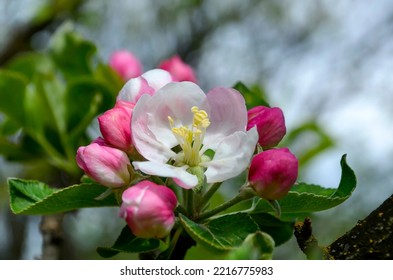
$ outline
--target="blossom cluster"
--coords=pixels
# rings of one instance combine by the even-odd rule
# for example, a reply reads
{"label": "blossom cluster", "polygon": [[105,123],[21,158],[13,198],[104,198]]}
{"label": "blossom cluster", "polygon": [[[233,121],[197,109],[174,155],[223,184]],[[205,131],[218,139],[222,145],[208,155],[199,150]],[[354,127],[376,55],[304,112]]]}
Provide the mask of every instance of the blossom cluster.
{"label": "blossom cluster", "polygon": [[97,138],[91,144],[78,148],[76,159],[79,166],[92,179],[105,186],[122,191],[122,204],[120,208],[120,216],[125,219],[134,235],[143,238],[162,238],[168,235],[175,224],[175,210],[179,203],[179,199],[176,194],[180,190],[197,192],[207,186],[233,178],[248,170],[248,187],[252,189],[256,195],[268,200],[277,200],[286,195],[297,179],[298,169],[298,160],[287,148],[275,148],[283,138],[286,132],[284,116],[281,109],[258,106],[247,111],[245,100],[239,92],[232,88],[216,87],[205,94],[197,84],[196,75],[190,66],[183,62],[178,55],[160,63],[157,68],[142,73],[141,63],[134,55],[126,51],[118,51],[111,56],[109,64],[126,82],[117,97],[115,106],[98,117],[98,121],[102,137]]}

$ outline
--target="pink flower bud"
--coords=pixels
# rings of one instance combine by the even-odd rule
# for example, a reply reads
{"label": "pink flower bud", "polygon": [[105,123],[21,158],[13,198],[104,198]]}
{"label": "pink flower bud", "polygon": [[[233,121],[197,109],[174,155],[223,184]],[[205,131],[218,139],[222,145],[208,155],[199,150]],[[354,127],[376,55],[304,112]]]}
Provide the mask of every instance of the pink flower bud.
{"label": "pink flower bud", "polygon": [[278,148],[261,152],[255,156],[252,160],[249,172],[248,178],[251,185],[257,194],[261,197],[270,200],[276,200],[280,199],[286,195],[294,184],[298,175],[298,159],[286,148]]}
{"label": "pink flower bud", "polygon": [[276,146],[282,139],[286,133],[285,121],[283,113],[281,109],[276,107],[274,108],[270,108],[262,106],[258,106],[253,108],[248,111],[248,119],[247,130],[251,129],[252,127],[256,126],[258,131],[259,137],[258,143],[265,149],[267,149]]}
{"label": "pink flower bud", "polygon": [[177,55],[174,56],[161,62],[158,67],[161,69],[168,71],[172,76],[174,80],[179,82],[182,81],[190,81],[196,83],[197,81],[196,77],[193,70],[190,65],[187,64],[183,62],[181,58]]}
{"label": "pink flower bud", "polygon": [[115,51],[110,57],[109,60],[109,66],[115,71],[126,81],[132,78],[140,76],[142,72],[142,66],[139,60],[131,53],[125,50]]}
{"label": "pink flower bud", "polygon": [[86,146],[79,147],[77,151],[76,160],[79,167],[90,177],[102,185],[115,188],[124,186],[128,184],[130,180],[130,175],[128,169],[130,162],[127,154],[120,150],[105,145],[102,138],[98,138],[97,140]]}
{"label": "pink flower bud", "polygon": [[122,101],[118,101],[115,106],[115,107],[105,112],[105,113],[98,117],[99,127],[100,125],[100,130],[106,142],[110,145],[126,152],[131,152],[133,147],[131,137],[131,122],[132,112],[134,104],[128,102]]}
{"label": "pink flower bud", "polygon": [[172,190],[165,186],[156,184],[146,180],[140,182],[124,191],[122,197],[123,202],[121,206],[119,215],[126,220],[127,223],[134,235],[141,238],[163,238],[169,234],[175,222],[174,210],[177,204],[177,199],[175,194]]}

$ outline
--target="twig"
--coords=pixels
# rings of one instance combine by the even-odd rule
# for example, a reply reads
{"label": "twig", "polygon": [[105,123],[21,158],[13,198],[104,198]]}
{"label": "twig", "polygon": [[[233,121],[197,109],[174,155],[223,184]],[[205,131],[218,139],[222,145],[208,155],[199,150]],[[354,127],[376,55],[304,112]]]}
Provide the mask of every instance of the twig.
{"label": "twig", "polygon": [[309,259],[322,259],[324,254],[323,255],[323,251],[321,247],[319,247],[317,239],[312,235],[311,219],[310,218],[306,218],[303,222],[299,222],[295,224],[295,229],[294,234],[297,240],[299,247],[304,253],[307,257]]}

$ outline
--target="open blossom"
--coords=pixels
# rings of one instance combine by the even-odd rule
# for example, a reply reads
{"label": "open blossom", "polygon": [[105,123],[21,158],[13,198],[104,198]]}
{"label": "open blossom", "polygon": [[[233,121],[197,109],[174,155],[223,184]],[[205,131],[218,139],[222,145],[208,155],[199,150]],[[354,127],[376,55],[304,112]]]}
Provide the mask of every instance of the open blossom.
{"label": "open blossom", "polygon": [[177,204],[177,200],[176,196],[172,190],[165,186],[156,184],[146,180],[140,182],[124,191],[122,195],[122,202],[119,215],[126,220],[127,223],[134,235],[141,238],[163,238],[169,234],[175,222],[174,209]]}
{"label": "open blossom", "polygon": [[194,188],[198,183],[198,177],[191,171],[196,168],[203,170],[207,183],[221,182],[238,175],[247,168],[254,151],[258,138],[256,128],[246,131],[247,119],[247,112],[244,99],[236,90],[228,88],[216,88],[205,94],[196,84],[189,82],[180,82],[178,83],[169,83],[156,92],[153,96],[143,95],[134,108],[132,121],[133,141],[136,149],[148,161],[133,162],[134,167],[147,174],[173,178],[176,183],[184,188]]}
{"label": "open blossom", "polygon": [[286,133],[286,129],[284,115],[281,109],[276,107],[274,108],[270,108],[263,106],[258,106],[253,108],[248,111],[248,120],[247,129],[250,129],[256,125],[259,136],[258,143],[265,149],[273,147],[277,145],[282,139]]}
{"label": "open blossom", "polygon": [[196,77],[193,70],[190,65],[184,63],[182,59],[177,55],[174,56],[161,62],[158,67],[161,69],[168,71],[172,76],[175,82],[176,81],[188,81],[196,83],[197,81]]}
{"label": "open blossom", "polygon": [[115,51],[110,57],[109,60],[109,66],[119,74],[125,81],[131,78],[137,77],[141,75],[142,71],[142,66],[139,60],[131,53],[125,50]]}
{"label": "open blossom", "polygon": [[127,185],[130,180],[130,174],[128,170],[130,163],[129,159],[126,153],[115,148],[107,146],[105,142],[102,138],[99,138],[87,146],[82,146],[78,148],[76,158],[78,166],[90,177],[101,184],[108,187],[121,187]]}
{"label": "open blossom", "polygon": [[169,72],[161,69],[153,69],[146,72],[140,76],[129,80],[123,87],[120,91],[117,97],[117,101],[122,100],[127,102],[136,103],[143,94],[153,95],[154,93],[165,85],[173,81],[173,79]]}
{"label": "open blossom", "polygon": [[298,159],[286,148],[277,148],[265,151],[264,151],[256,155],[252,160],[248,176],[250,184],[258,195],[263,198],[271,200],[276,200],[280,199],[286,195],[294,184],[298,175]]}

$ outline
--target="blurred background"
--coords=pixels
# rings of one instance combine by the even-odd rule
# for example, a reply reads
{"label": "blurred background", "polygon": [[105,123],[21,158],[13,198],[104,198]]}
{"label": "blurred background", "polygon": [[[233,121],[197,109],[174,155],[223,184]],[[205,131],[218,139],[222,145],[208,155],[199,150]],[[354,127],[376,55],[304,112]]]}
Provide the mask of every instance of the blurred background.
{"label": "blurred background", "polygon": [[[340,159],[343,153],[358,177],[358,186],[351,198],[343,204],[333,209],[312,215],[315,234],[322,245],[328,245],[365,217],[393,193],[393,2],[386,0],[372,1],[338,1],[333,4],[327,0],[313,1],[267,0],[221,1],[175,0],[153,1],[120,0],[116,1],[92,0],[0,0],[0,68],[18,53],[31,50],[44,51],[51,35],[62,22],[71,19],[80,35],[96,44],[100,58],[105,62],[113,51],[124,49],[131,51],[142,61],[145,71],[153,68],[164,59],[177,53],[195,69],[201,87],[206,91],[216,86],[232,87],[238,81],[263,88],[271,105],[283,108],[289,133],[303,127],[302,136],[286,143],[295,154],[299,155],[316,147],[315,151],[303,156],[299,180],[328,187],[337,187],[340,176]],[[39,230],[40,217],[12,215],[9,210],[6,177],[26,175],[24,166],[0,157],[0,259],[34,259],[40,255],[42,240]],[[67,240],[73,245],[68,257],[80,259],[101,258],[94,252],[97,246],[112,244],[124,224],[121,219],[113,219],[118,209],[86,209],[65,217],[64,228]],[[288,242],[278,247],[274,255],[274,259],[305,259],[293,238]],[[199,258],[209,258],[208,253],[201,252]]]}

